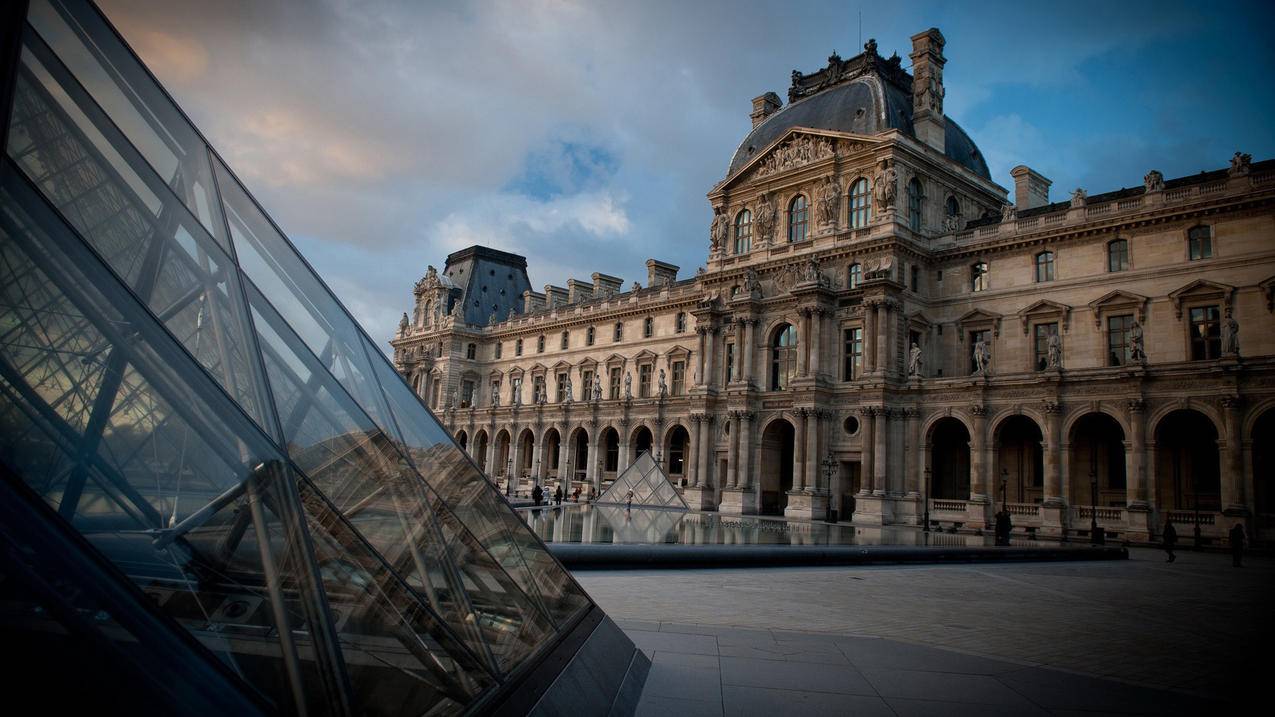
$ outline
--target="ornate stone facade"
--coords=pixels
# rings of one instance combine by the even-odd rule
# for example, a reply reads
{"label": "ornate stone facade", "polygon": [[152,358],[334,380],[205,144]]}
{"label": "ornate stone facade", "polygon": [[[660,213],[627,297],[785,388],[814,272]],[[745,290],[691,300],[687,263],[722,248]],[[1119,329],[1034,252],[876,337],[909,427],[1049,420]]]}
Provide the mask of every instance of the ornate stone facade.
{"label": "ornate stone facade", "polygon": [[[398,366],[492,478],[525,490],[535,482],[571,481],[599,488],[648,448],[695,507],[738,513],[779,513],[823,520],[831,509],[862,523],[939,523],[983,530],[1003,505],[1017,525],[1049,534],[1087,532],[1095,523],[1119,535],[1146,539],[1170,520],[1215,539],[1240,520],[1258,537],[1275,538],[1275,314],[1275,163],[1238,154],[1215,171],[1174,179],[1148,170],[1143,186],[1048,203],[1048,180],[1022,166],[1014,171],[1016,204],[989,176],[976,148],[942,113],[943,38],[934,29],[914,37],[913,64],[926,63],[923,88],[870,43],[864,54],[810,75],[795,74],[787,108],[769,93],[727,175],[708,195],[713,211],[707,268],[692,278],[676,279],[677,267],[650,260],[646,286],[620,293],[621,279],[604,275],[524,294],[519,310],[481,323],[451,318],[446,302],[469,302],[480,284],[425,278],[416,290],[441,312],[409,321],[392,341]],[[867,113],[913,115],[916,127],[880,125],[865,133],[863,117],[801,125],[829,93],[862,91],[860,84],[889,89]],[[525,270],[510,260],[510,281],[525,283]]]}

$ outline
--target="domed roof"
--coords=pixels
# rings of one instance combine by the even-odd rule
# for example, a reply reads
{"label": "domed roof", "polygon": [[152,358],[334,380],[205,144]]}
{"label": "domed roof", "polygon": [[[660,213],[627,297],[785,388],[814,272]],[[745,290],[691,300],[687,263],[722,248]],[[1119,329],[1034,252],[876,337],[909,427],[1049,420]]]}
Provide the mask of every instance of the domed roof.
{"label": "domed roof", "polygon": [[[732,175],[792,128],[799,127],[862,134],[873,134],[890,129],[897,129],[915,138],[912,120],[912,104],[911,89],[899,86],[904,82],[910,85],[911,77],[896,67],[896,58],[881,62],[873,51],[844,62],[833,56],[843,76],[853,73],[853,78],[797,99],[768,117],[751,131],[740,144],[731,161],[727,176]],[[951,118],[946,118],[945,153],[950,159],[980,176],[991,179],[985,159],[972,140]],[[795,81],[801,75],[794,72]]]}

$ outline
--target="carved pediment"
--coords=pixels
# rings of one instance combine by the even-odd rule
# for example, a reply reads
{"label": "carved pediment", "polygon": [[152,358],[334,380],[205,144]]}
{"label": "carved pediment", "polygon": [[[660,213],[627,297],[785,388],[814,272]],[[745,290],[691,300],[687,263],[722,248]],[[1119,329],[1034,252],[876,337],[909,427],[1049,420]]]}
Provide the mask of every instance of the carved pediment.
{"label": "carved pediment", "polygon": [[627,361],[626,357],[622,356],[622,355],[614,353],[605,359],[604,363],[610,366],[623,366]]}
{"label": "carved pediment", "polygon": [[1182,305],[1184,301],[1196,299],[1217,299],[1223,302],[1225,308],[1230,309],[1235,287],[1206,280],[1198,279],[1174,291],[1169,293],[1177,318],[1182,318]]}
{"label": "carved pediment", "polygon": [[552,366],[555,372],[562,371],[570,371],[573,365],[564,360],[560,360]]}
{"label": "carved pediment", "polygon": [[764,178],[799,168],[831,157],[838,152],[853,152],[880,143],[877,139],[862,135],[798,127],[794,127],[764,148],[760,148],[752,158],[731,177],[721,183],[722,188],[742,177],[749,181]]}
{"label": "carved pediment", "polygon": [[922,311],[917,311],[907,316],[907,318],[910,325],[925,328],[927,329],[935,325],[934,321]]}
{"label": "carved pediment", "polygon": [[523,377],[524,373],[524,369],[520,367],[514,367],[508,370],[508,374],[510,378],[519,378]]}
{"label": "carved pediment", "polygon": [[504,372],[497,370],[492,370],[488,375],[490,381],[494,381],[497,382],[503,379],[504,376]]}
{"label": "carved pediment", "polygon": [[680,358],[685,358],[690,356],[690,350],[680,345],[676,345],[665,352],[665,357],[669,359]]}
{"label": "carved pediment", "polygon": [[1062,331],[1066,332],[1069,327],[1070,306],[1049,300],[1039,300],[1018,312],[1024,335],[1028,335],[1030,321],[1034,318],[1058,317]]}
{"label": "carved pediment", "polygon": [[542,364],[537,362],[528,369],[531,374],[536,375],[543,375],[548,371],[547,367]]}
{"label": "carved pediment", "polygon": [[585,358],[580,361],[578,365],[579,369],[593,369],[597,366],[598,362],[592,358]]}
{"label": "carved pediment", "polygon": [[1139,323],[1146,323],[1146,309],[1148,298],[1141,295],[1121,290],[1114,290],[1091,302],[1088,305],[1093,315],[1096,329],[1101,329],[1101,317],[1103,313],[1124,309],[1136,311],[1136,318]]}
{"label": "carved pediment", "polygon": [[633,357],[634,362],[654,361],[658,355],[648,349],[644,349]]}
{"label": "carved pediment", "polygon": [[957,338],[963,343],[967,328],[979,328],[984,327],[992,329],[994,337],[999,337],[1002,315],[981,309],[974,309],[960,317],[957,321],[960,330]]}

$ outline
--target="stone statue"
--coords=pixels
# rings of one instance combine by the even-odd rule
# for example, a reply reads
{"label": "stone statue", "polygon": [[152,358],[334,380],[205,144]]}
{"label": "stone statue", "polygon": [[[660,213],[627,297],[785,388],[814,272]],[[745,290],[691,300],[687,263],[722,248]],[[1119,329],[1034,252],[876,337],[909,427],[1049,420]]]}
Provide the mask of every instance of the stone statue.
{"label": "stone statue", "polygon": [[839,213],[842,190],[838,179],[834,176],[826,179],[819,190],[816,208],[816,215],[819,225],[836,225]]}
{"label": "stone statue", "polygon": [[400,337],[405,335],[409,327],[409,320],[408,316],[406,312],[404,312],[399,323],[399,330],[398,332]]}
{"label": "stone statue", "polygon": [[1050,369],[1061,369],[1061,344],[1059,335],[1055,333],[1049,335],[1047,346],[1047,367]]}
{"label": "stone statue", "polygon": [[897,172],[891,163],[885,162],[882,170],[873,178],[874,192],[878,212],[883,213],[892,210],[895,204],[897,193]]}
{"label": "stone statue", "polygon": [[635,281],[633,284],[631,289],[633,293],[636,293],[641,290],[641,286],[639,282]]}
{"label": "stone statue", "polygon": [[769,194],[760,199],[755,209],[752,222],[757,240],[757,247],[764,247],[770,244],[775,227],[777,212]]}
{"label": "stone statue", "polygon": [[592,391],[592,398],[594,402],[599,402],[601,399],[602,391],[600,381],[595,380],[593,384]]}
{"label": "stone statue", "polygon": [[1160,171],[1153,169],[1148,172],[1144,177],[1144,185],[1146,193],[1161,191],[1164,189],[1164,180],[1163,175]]}
{"label": "stone statue", "polygon": [[1130,353],[1132,361],[1142,364],[1146,364],[1146,356],[1144,348],[1144,342],[1143,329],[1140,323],[1135,320],[1132,325],[1130,331]]}
{"label": "stone statue", "polygon": [[470,407],[476,407],[479,405],[481,390],[481,384],[476,383],[474,386],[472,395],[470,401]]}
{"label": "stone statue", "polygon": [[631,391],[632,378],[631,373],[626,372],[625,376],[624,385],[624,397],[627,401],[632,398],[632,389]]}
{"label": "stone statue", "polygon": [[910,347],[909,356],[909,368],[908,372],[909,376],[921,377],[922,373],[922,351],[916,342],[912,342]]}
{"label": "stone statue", "polygon": [[536,402],[539,405],[543,405],[547,403],[547,391],[543,381],[536,384],[536,388],[538,395]]}
{"label": "stone statue", "polygon": [[976,342],[973,348],[973,358],[975,365],[974,375],[982,376],[987,374],[990,367],[990,350],[985,340],[980,337]]}
{"label": "stone statue", "polygon": [[454,305],[450,316],[457,322],[463,322],[464,319],[463,310],[464,312],[463,301],[458,299]]}
{"label": "stone statue", "polygon": [[565,403],[571,403],[574,399],[574,394],[572,381],[570,377],[568,376],[565,383]]}
{"label": "stone statue", "polygon": [[1001,216],[1001,223],[1010,222],[1016,220],[1016,207],[1013,203],[1002,205]]}
{"label": "stone statue", "polygon": [[710,233],[710,256],[717,256],[726,250],[729,231],[729,221],[722,206],[715,209],[715,216],[712,222]]}
{"label": "stone statue", "polygon": [[755,269],[749,268],[746,272],[743,282],[742,287],[743,292],[755,297],[760,297],[761,293],[761,284]]}
{"label": "stone statue", "polygon": [[500,404],[499,384],[493,382],[491,385],[491,406],[494,408],[498,408]]}
{"label": "stone statue", "polygon": [[522,404],[521,397],[521,378],[515,378],[512,383],[511,387],[512,391],[512,405],[519,406]]}
{"label": "stone statue", "polygon": [[1239,327],[1238,322],[1234,319],[1230,307],[1225,310],[1225,316],[1221,322],[1220,328],[1221,338],[1221,350],[1223,355],[1238,356],[1240,351],[1238,333]]}
{"label": "stone statue", "polygon": [[667,395],[667,388],[665,371],[662,367],[659,371],[658,382],[658,393],[661,398]]}
{"label": "stone statue", "polygon": [[1252,158],[1251,154],[1243,153],[1237,151],[1231,160],[1230,168],[1228,170],[1228,176],[1233,177],[1244,176],[1249,174],[1251,169],[1251,162]]}
{"label": "stone statue", "polygon": [[1085,206],[1087,201],[1087,192],[1082,188],[1077,188],[1071,193],[1070,206],[1072,208],[1080,208]]}

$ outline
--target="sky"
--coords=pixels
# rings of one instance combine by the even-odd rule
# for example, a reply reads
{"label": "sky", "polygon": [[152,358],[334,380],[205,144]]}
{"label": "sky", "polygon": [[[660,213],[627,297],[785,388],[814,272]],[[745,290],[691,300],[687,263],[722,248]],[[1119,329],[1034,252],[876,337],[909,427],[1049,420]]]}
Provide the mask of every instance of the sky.
{"label": "sky", "polygon": [[673,262],[689,277],[706,261],[711,210],[706,197],[750,127],[751,98],[771,90],[785,98],[791,72],[819,70],[834,50],[848,59],[873,37],[884,57],[896,50],[907,61],[911,35],[938,26],[946,38],[945,110],[981,148],[997,184],[1012,189],[1011,167],[1024,163],[1053,180],[1051,199],[1058,201],[1080,186],[1091,194],[1140,184],[1146,171],[1158,168],[1168,178],[1224,167],[1236,150],[1259,159],[1275,158],[1274,3],[1073,2],[736,2],[699,1],[585,2],[531,0],[459,3],[331,0],[97,0],[103,10],[374,339],[384,346],[412,301],[411,287],[431,263],[441,270],[448,253],[477,243],[525,255],[533,288],[599,272],[645,283],[648,257]]}

